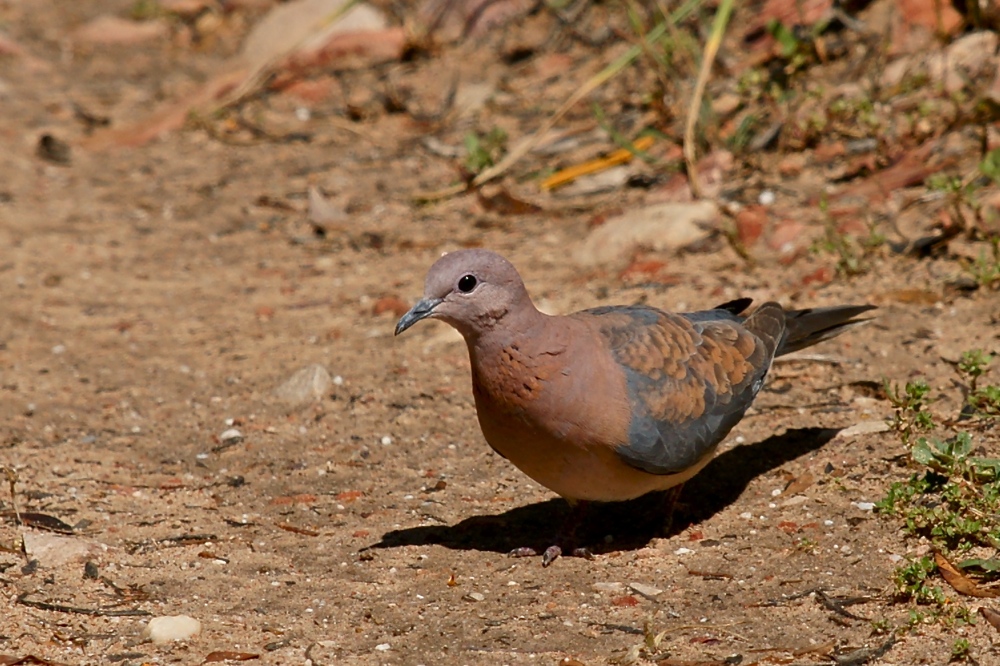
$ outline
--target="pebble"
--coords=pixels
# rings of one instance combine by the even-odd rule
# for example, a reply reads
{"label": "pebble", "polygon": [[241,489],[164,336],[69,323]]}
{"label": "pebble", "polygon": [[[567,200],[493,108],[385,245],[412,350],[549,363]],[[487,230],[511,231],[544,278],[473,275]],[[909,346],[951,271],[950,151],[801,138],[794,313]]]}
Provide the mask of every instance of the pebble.
{"label": "pebble", "polygon": [[477,602],[481,602],[485,600],[485,596],[481,593],[477,592],[471,592],[463,597],[464,600]]}
{"label": "pebble", "polygon": [[639,594],[649,597],[654,597],[662,593],[661,589],[645,584],[635,582],[631,582],[629,585],[630,589]]}
{"label": "pebble", "polygon": [[186,615],[162,616],[151,619],[146,626],[142,633],[142,638],[158,645],[188,639],[201,632],[201,621]]}
{"label": "pebble", "polygon": [[683,555],[690,554],[694,552],[693,550],[685,547],[677,548],[674,552],[675,555]]}
{"label": "pebble", "polygon": [[297,405],[307,404],[325,397],[327,391],[334,381],[327,370],[319,364],[311,364],[300,369],[274,390],[275,397],[288,404]]}
{"label": "pebble", "polygon": [[97,559],[109,549],[103,544],[78,537],[66,536],[42,533],[26,530],[22,537],[24,551],[30,560],[37,561],[39,565],[45,568],[53,568],[72,563],[83,562],[92,559]]}
{"label": "pebble", "polygon": [[221,442],[225,444],[234,444],[243,440],[243,434],[238,429],[230,428],[221,433],[220,438]]}
{"label": "pebble", "polygon": [[624,591],[624,585],[619,582],[597,582],[592,585],[592,589],[598,592],[618,593]]}
{"label": "pebble", "polygon": [[853,504],[859,509],[863,511],[871,511],[875,508],[875,504],[871,502],[857,502]]}

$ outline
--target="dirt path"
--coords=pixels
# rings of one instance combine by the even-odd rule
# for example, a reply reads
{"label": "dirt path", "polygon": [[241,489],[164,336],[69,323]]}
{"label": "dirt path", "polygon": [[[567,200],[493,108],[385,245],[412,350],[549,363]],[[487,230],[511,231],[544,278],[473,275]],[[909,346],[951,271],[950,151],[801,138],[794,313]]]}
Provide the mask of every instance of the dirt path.
{"label": "dirt path", "polygon": [[[907,477],[905,448],[892,433],[838,436],[838,430],[892,414],[877,384],[927,376],[949,410],[960,400],[950,362],[972,346],[996,349],[1000,302],[992,290],[957,291],[947,285],[966,274],[954,253],[918,258],[880,251],[862,276],[838,276],[835,254],[805,251],[787,262],[771,252],[748,263],[720,235],[689,252],[642,254],[656,274],[580,266],[572,257],[595,221],[671,197],[671,180],[573,199],[541,194],[527,175],[550,165],[536,155],[503,183],[513,195],[541,202],[550,212],[505,216],[470,193],[430,205],[414,203],[413,194],[452,184],[460,161],[428,150],[426,136],[457,147],[469,131],[501,126],[514,138],[531,130],[611,54],[567,39],[544,10],[512,28],[405,62],[334,75],[335,93],[312,105],[285,93],[249,101],[245,116],[288,138],[231,144],[191,126],[141,148],[96,152],[78,147],[88,129],[74,105],[119,124],[198,84],[233,51],[259,9],[227,13],[218,40],[201,48],[179,45],[175,35],[136,46],[82,47],[66,41],[79,24],[102,13],[129,15],[130,2],[0,2],[0,24],[29,56],[0,56],[0,462],[17,469],[17,508],[58,517],[75,528],[70,541],[95,548],[65,563],[28,567],[21,552],[0,551],[0,653],[72,664],[201,663],[213,651],[252,653],[272,664],[555,664],[570,656],[589,666],[632,651],[631,664],[656,654],[701,663],[828,663],[831,652],[887,643],[872,627],[905,624],[910,607],[893,602],[892,570],[916,545],[869,510],[891,481]],[[518,264],[535,299],[552,312],[640,300],[672,309],[704,307],[739,295],[777,299],[797,307],[856,301],[880,305],[877,323],[814,350],[823,358],[781,363],[754,410],[733,432],[718,459],[686,489],[672,534],[657,535],[649,501],[614,510],[595,526],[596,560],[561,559],[550,568],[504,556],[516,545],[545,545],[567,508],[489,450],[477,430],[463,342],[441,324],[422,326],[399,340],[391,335],[399,305],[418,297],[425,270],[442,251],[470,245],[495,248]],[[755,203],[762,188],[777,191],[787,218],[804,220],[803,238],[823,238],[803,182],[829,182],[825,167],[806,164],[794,178],[777,176],[784,152],[743,160],[729,173],[738,198]],[[945,663],[957,635],[969,637],[983,666],[998,658],[994,630],[982,620],[975,626],[928,625],[894,644],[881,664]],[[386,79],[409,96],[411,110],[442,104],[454,75],[471,96],[471,81],[489,88],[490,103],[436,123],[379,106]],[[108,609],[196,617],[203,628],[191,641],[155,646],[138,640],[148,616],[109,617]],[[641,126],[649,114],[633,106],[652,72],[624,76],[594,95],[619,121]],[[299,406],[282,403],[273,391],[297,370],[318,363],[336,378],[318,401]],[[343,214],[318,231],[307,215],[309,187],[318,188]],[[6,488],[1,489],[0,546],[20,543]],[[43,133],[72,146],[68,165],[35,154]],[[96,616],[26,605],[25,601],[104,611]],[[583,104],[567,122],[597,127]],[[977,140],[972,131],[955,133],[956,151]],[[983,432],[983,447],[997,451],[996,428]],[[944,206],[930,202],[919,210],[927,222]],[[498,57],[528,46],[528,60]],[[843,608],[822,595],[862,601]],[[659,641],[639,657],[645,633]],[[97,576],[85,576],[84,560],[96,563]]]}

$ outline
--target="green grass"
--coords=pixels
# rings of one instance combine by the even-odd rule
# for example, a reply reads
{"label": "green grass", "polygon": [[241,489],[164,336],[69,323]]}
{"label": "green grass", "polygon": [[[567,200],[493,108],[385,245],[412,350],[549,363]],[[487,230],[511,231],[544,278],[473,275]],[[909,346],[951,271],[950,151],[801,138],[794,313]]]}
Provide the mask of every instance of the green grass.
{"label": "green grass", "polygon": [[[990,456],[991,447],[972,433],[986,429],[1000,411],[1000,387],[986,382],[993,356],[979,349],[964,352],[955,366],[965,398],[959,414],[951,419],[931,414],[928,406],[933,405],[930,386],[923,380],[910,381],[902,387],[886,382],[886,391],[894,408],[893,427],[902,442],[907,445],[912,473],[907,480],[892,483],[883,498],[876,505],[876,512],[885,518],[898,521],[906,538],[930,546],[931,554],[910,557],[896,569],[892,577],[898,602],[911,604],[908,623],[900,631],[916,630],[921,624],[938,622],[948,625],[975,623],[975,616],[965,602],[975,598],[962,595],[943,578],[933,552],[939,553],[975,586],[1000,581],[1000,457]],[[969,643],[956,641],[950,660],[963,661],[969,657]]]}

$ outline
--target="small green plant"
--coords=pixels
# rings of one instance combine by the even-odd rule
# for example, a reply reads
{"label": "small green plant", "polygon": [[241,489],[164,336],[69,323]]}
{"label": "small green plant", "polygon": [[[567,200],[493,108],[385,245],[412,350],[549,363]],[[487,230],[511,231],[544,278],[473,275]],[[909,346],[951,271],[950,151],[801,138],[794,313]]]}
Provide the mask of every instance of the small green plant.
{"label": "small green plant", "polygon": [[[894,582],[900,594],[907,599],[912,599],[920,603],[935,604],[939,605],[945,603],[945,595],[939,586],[933,584],[933,579],[937,570],[936,565],[931,557],[926,556],[913,560],[895,570],[894,575]],[[922,616],[917,622],[922,621]]]}
{"label": "small green plant", "polygon": [[979,165],[979,169],[982,174],[993,180],[995,184],[1000,184],[1000,148],[989,151]]}
{"label": "small green plant", "polygon": [[[925,381],[913,381],[903,387],[886,383],[886,392],[895,410],[893,425],[903,440],[910,445],[910,460],[917,470],[908,480],[892,483],[884,497],[875,504],[877,513],[902,519],[904,534],[926,540],[948,562],[957,562],[948,580],[958,588],[953,579],[957,576],[968,579],[965,584],[975,587],[982,583],[1000,580],[1000,560],[992,556],[974,557],[982,553],[995,553],[1000,547],[1000,457],[988,457],[969,432],[959,431],[943,436],[921,436],[910,442],[917,430],[932,431],[938,427],[927,409],[930,391]],[[930,614],[910,619],[910,631],[919,623],[931,620],[945,624],[966,624],[974,622],[970,609],[947,598],[938,584],[939,561],[928,555],[908,561],[896,569],[893,578],[900,598],[934,606]],[[967,406],[961,413],[969,416],[968,405],[975,407],[972,415],[979,417],[1000,406],[1000,388],[983,384],[993,356],[980,350],[971,350],[962,354],[954,367],[966,385]]]}
{"label": "small green plant", "polygon": [[872,631],[872,635],[884,635],[889,633],[894,630],[892,624],[888,618],[883,617],[881,618],[870,620]]}
{"label": "small green plant", "polygon": [[981,251],[975,260],[965,266],[966,270],[981,287],[991,288],[1000,285],[1000,238],[992,237],[990,241],[992,249],[989,257],[986,251]]}
{"label": "small green plant", "polygon": [[978,381],[986,372],[994,357],[988,353],[978,349],[964,352],[956,366],[958,372],[968,384],[966,400],[967,409],[962,412],[977,416],[1000,416],[1000,387],[994,385],[980,386]]}
{"label": "small green plant", "polygon": [[[848,277],[866,274],[870,270],[872,257],[886,242],[885,236],[879,232],[876,224],[869,224],[867,235],[862,237],[850,235],[841,231],[834,222],[827,222],[824,237],[813,243],[810,250],[815,253],[826,253],[835,255],[837,259],[836,266],[838,274]],[[827,213],[827,205],[824,200],[820,205],[822,212]]]}
{"label": "small green plant", "polygon": [[157,18],[163,14],[163,10],[156,0],[135,0],[130,10],[130,14],[133,19],[137,21],[142,21],[151,20]]}
{"label": "small green plant", "polygon": [[894,483],[876,507],[880,513],[897,515],[903,518],[906,533],[928,539],[939,549],[967,551],[975,545],[990,546],[1000,539],[1000,459],[972,456],[972,438],[967,432],[962,432],[946,440],[919,438],[911,450],[912,461],[928,469],[923,475],[915,474],[908,481]]}
{"label": "small green plant", "polygon": [[967,638],[957,638],[953,644],[951,652],[950,661],[953,662],[967,660],[970,656],[970,644]]}
{"label": "small green plant", "polygon": [[495,127],[483,136],[473,132],[466,134],[464,141],[467,153],[466,158],[466,166],[469,171],[476,174],[493,165],[501,158],[506,149],[507,133],[499,127]]}
{"label": "small green plant", "polygon": [[917,380],[913,382],[907,382],[901,393],[899,386],[885,380],[884,387],[887,396],[894,409],[892,427],[897,432],[904,443],[908,443],[912,434],[919,430],[924,431],[931,430],[935,425],[933,418],[928,410],[930,387],[924,380]]}

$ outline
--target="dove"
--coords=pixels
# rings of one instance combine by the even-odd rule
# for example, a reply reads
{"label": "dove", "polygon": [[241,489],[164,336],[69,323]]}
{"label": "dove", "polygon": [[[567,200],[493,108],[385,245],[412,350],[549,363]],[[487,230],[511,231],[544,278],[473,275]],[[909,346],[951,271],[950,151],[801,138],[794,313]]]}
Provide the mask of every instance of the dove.
{"label": "dove", "polygon": [[[674,313],[644,305],[601,306],[566,315],[545,315],[535,307],[519,273],[511,263],[496,252],[468,248],[443,255],[426,275],[423,297],[396,323],[396,336],[423,319],[437,319],[457,329],[466,342],[471,364],[472,390],[480,427],[488,445],[529,477],[571,502],[618,502],[677,487],[699,472],[712,458],[721,441],[741,419],[761,389],[775,358],[829,339],[868,321],[857,318],[874,306],[853,305],[791,310],[769,301],[747,313],[752,299],[740,298],[701,312]],[[545,550],[545,566],[562,553],[561,544]],[[511,554],[533,554],[529,548]]]}

